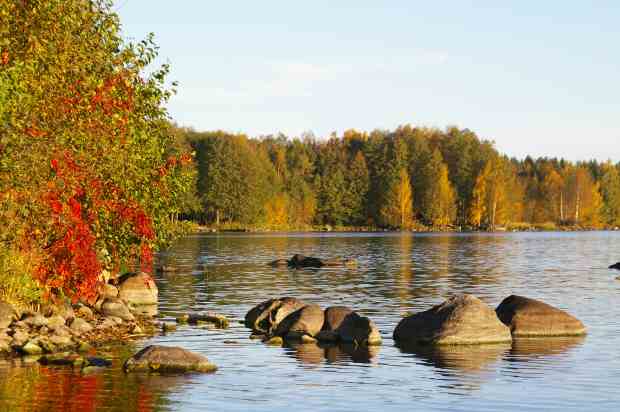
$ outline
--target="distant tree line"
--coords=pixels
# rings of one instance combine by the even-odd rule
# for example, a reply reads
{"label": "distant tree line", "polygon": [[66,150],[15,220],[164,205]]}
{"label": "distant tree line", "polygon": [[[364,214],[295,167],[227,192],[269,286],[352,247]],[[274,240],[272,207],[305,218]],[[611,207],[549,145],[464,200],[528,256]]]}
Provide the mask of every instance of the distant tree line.
{"label": "distant tree line", "polygon": [[553,224],[596,228],[620,225],[620,164],[593,161],[575,163],[553,158],[519,160],[500,154],[491,141],[479,139],[471,130],[451,127],[444,130],[406,126],[390,131],[376,130],[370,133],[347,130],[341,137],[333,134],[327,140],[319,140],[310,135],[299,138],[289,138],[283,135],[254,138],[219,131],[202,133],[187,129],[176,129],[177,141],[194,151],[197,171],[196,191],[184,206],[185,216],[210,224],[262,225],[267,227],[298,228],[321,225],[388,228],[392,229],[441,228],[495,229],[500,226],[524,224]]}

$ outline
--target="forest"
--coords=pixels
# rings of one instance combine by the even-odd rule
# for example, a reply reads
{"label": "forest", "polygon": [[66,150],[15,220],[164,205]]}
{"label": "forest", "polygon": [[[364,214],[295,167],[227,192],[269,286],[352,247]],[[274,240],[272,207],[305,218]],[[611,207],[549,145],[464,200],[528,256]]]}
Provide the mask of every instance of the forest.
{"label": "forest", "polygon": [[187,197],[183,207],[183,217],[219,227],[249,227],[271,229],[307,229],[316,227],[419,230],[447,230],[556,229],[560,228],[587,229],[620,226],[620,164],[594,161],[572,162],[557,158],[515,159],[499,153],[492,141],[481,139],[471,130],[452,127],[443,130],[405,125],[390,131],[376,130],[369,133],[350,130],[321,139],[308,135],[292,138],[283,135],[249,138],[245,135],[222,132],[197,132],[191,129],[175,128],[176,142],[195,153],[196,182],[194,194]]}

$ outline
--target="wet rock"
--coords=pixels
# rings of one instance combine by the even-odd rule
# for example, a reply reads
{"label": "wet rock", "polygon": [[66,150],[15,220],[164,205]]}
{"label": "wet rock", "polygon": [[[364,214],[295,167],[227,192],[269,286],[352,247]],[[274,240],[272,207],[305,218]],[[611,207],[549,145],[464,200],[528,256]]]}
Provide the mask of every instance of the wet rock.
{"label": "wet rock", "polygon": [[113,317],[117,317],[127,321],[134,320],[134,316],[133,316],[126,305],[121,299],[117,298],[112,298],[105,300],[101,307],[102,313],[106,316]]}
{"label": "wet rock", "polygon": [[176,318],[177,323],[185,324],[189,322],[190,315],[188,314],[184,314],[179,316]]}
{"label": "wet rock", "polygon": [[21,349],[21,350],[24,354],[31,355],[38,355],[43,353],[43,350],[39,345],[32,341],[28,341]]}
{"label": "wet rock", "polygon": [[176,331],[177,327],[175,324],[169,323],[163,323],[162,326],[162,331],[166,333],[167,332],[169,332]]}
{"label": "wet rock", "polygon": [[514,337],[553,336],[575,336],[586,334],[586,329],[582,322],[566,312],[540,301],[533,299],[515,295],[511,295],[502,301],[496,310],[497,315],[501,321],[509,327]]}
{"label": "wet rock", "polygon": [[119,292],[119,298],[131,305],[139,306],[140,305],[153,305],[158,303],[158,289],[152,277],[145,273],[124,274],[119,280],[118,286]]}
{"label": "wet rock", "polygon": [[112,328],[114,328],[118,325],[117,324],[114,320],[109,318],[105,318],[101,323],[96,326],[97,329],[100,330],[104,330]]}
{"label": "wet rock", "polygon": [[617,263],[610,265],[609,268],[610,269],[620,270],[620,262],[617,262]]}
{"label": "wet rock", "polygon": [[18,316],[17,317],[17,312],[13,306],[3,301],[0,301],[0,329],[4,329],[9,327],[14,320],[17,320]]}
{"label": "wet rock", "polygon": [[325,309],[325,322],[322,329],[317,338],[322,341],[332,342],[355,343],[359,345],[379,345],[382,341],[378,328],[369,318],[361,316],[350,308],[342,306],[335,306]]}
{"label": "wet rock", "polygon": [[205,312],[207,313],[190,314],[187,320],[188,324],[210,323],[215,325],[220,328],[227,328],[229,325],[229,321],[227,317],[221,314],[213,312]]}
{"label": "wet rock", "polygon": [[112,366],[112,362],[110,360],[98,357],[87,357],[83,365],[85,367],[108,367]]}
{"label": "wet rock", "polygon": [[[302,255],[296,254],[287,262],[289,266],[296,268],[310,268],[333,267],[344,267],[342,266],[352,267],[357,266],[357,262],[353,259],[323,259],[315,257],[307,257]],[[272,263],[279,262],[280,261],[276,261]]]}
{"label": "wet rock", "polygon": [[91,345],[88,343],[83,341],[79,341],[81,342],[77,343],[77,351],[81,353],[83,353],[91,351],[93,349]]}
{"label": "wet rock", "polygon": [[273,267],[284,268],[289,266],[289,261],[286,259],[278,259],[269,263],[269,265]]}
{"label": "wet rock", "polygon": [[79,366],[84,364],[84,358],[76,354],[63,353],[61,354],[47,355],[43,356],[38,360],[41,364],[45,365],[64,366]]}
{"label": "wet rock", "polygon": [[290,314],[280,322],[274,333],[277,336],[283,336],[289,339],[300,339],[305,335],[312,337],[316,336],[322,329],[324,321],[324,313],[320,306],[312,304],[313,305],[308,305]]}
{"label": "wet rock", "polygon": [[169,347],[153,345],[145,348],[140,351],[127,360],[124,365],[124,371],[129,372],[135,371],[168,373],[169,372],[175,373],[182,372],[213,372],[218,368],[207,360],[206,356],[191,352],[179,347]]}
{"label": "wet rock", "polygon": [[71,330],[79,334],[84,334],[90,332],[93,328],[93,326],[91,325],[85,320],[81,318],[75,318],[71,324],[70,327]]}
{"label": "wet rock", "polygon": [[276,329],[280,322],[290,314],[307,305],[304,302],[292,297],[284,297],[265,301],[251,309],[245,316],[245,325],[254,331],[264,334],[270,334]]}
{"label": "wet rock", "polygon": [[507,342],[511,341],[510,331],[497,317],[494,311],[483,302],[474,296],[464,294],[450,298],[443,303],[423,312],[412,315],[401,320],[394,331],[393,336],[396,342],[441,345],[480,344]]}
{"label": "wet rock", "polygon": [[278,336],[273,336],[275,337],[266,338],[262,341],[266,344],[272,346],[282,346],[284,343],[284,341],[282,337]]}
{"label": "wet rock", "polygon": [[62,335],[58,335],[56,334],[49,337],[49,342],[59,351],[71,349],[76,345],[70,336]]}

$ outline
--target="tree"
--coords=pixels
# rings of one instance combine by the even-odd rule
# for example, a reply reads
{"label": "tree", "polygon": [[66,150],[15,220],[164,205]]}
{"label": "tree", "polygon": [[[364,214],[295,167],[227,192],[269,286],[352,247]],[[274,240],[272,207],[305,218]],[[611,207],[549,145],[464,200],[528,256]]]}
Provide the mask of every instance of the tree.
{"label": "tree", "polygon": [[424,217],[425,221],[435,226],[446,226],[452,223],[455,217],[456,210],[455,197],[455,192],[449,180],[447,166],[444,164],[442,156],[439,150],[435,149],[429,161],[424,167],[422,173],[422,179],[423,184],[422,189],[418,188],[418,192],[422,191],[422,200],[420,213]]}
{"label": "tree", "polygon": [[118,16],[112,12],[112,2],[107,0],[9,0],[0,2],[0,224],[0,243],[20,251],[37,251],[39,263],[34,275],[50,296],[63,294],[73,297],[93,297],[102,270],[117,270],[122,263],[139,263],[147,270],[150,266],[154,249],[171,234],[171,217],[180,211],[177,206],[191,184],[191,177],[183,171],[191,162],[191,154],[168,151],[173,142],[164,105],[172,93],[163,86],[169,67],[156,68],[147,76],[144,69],[156,58],[157,49],[151,36],[135,45],[122,41]]}
{"label": "tree", "polygon": [[603,200],[602,217],[605,223],[609,225],[616,226],[620,226],[620,174],[617,167],[610,163],[612,162],[608,162],[603,165],[603,173],[600,184],[601,192]]}
{"label": "tree", "polygon": [[386,226],[403,229],[407,229],[411,227],[413,221],[412,200],[412,191],[408,173],[403,167],[397,177],[393,179],[385,196],[385,200],[381,209],[381,213],[382,221]]}

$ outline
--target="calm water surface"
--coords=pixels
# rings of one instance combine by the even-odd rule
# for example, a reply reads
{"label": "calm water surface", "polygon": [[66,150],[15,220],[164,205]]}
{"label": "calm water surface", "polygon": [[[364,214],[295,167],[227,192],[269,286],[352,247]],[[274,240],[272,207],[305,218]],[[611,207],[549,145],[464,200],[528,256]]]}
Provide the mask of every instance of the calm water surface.
{"label": "calm water surface", "polygon": [[[0,410],[69,411],[200,411],[204,410],[273,411],[282,408],[317,411],[378,411],[407,409],[456,411],[615,410],[620,403],[620,283],[606,266],[620,259],[620,234],[607,232],[585,233],[479,234],[465,235],[347,234],[217,235],[187,237],[160,258],[182,268],[182,272],[157,276],[160,293],[160,312],[171,319],[177,314],[212,309],[238,320],[254,305],[270,297],[288,295],[322,305],[349,305],[375,320],[385,340],[381,347],[367,351],[346,347],[321,347],[314,345],[279,348],[248,340],[249,331],[236,321],[228,330],[187,326],[130,347],[112,349],[104,354],[115,360],[113,368],[83,373],[60,367],[48,368],[25,362],[0,362]],[[521,294],[544,300],[579,317],[590,330],[586,339],[521,340],[510,345],[403,352],[395,347],[390,333],[405,312],[424,310],[458,292],[472,293],[494,307],[509,294]],[[216,374],[180,376],[123,375],[121,363],[138,348],[151,343],[181,346],[206,355],[221,368]],[[354,256],[360,264],[354,269],[292,270],[270,268],[267,262],[296,253],[328,257]]]}

